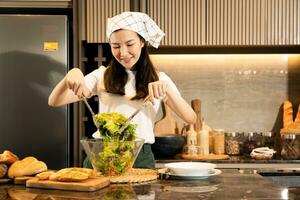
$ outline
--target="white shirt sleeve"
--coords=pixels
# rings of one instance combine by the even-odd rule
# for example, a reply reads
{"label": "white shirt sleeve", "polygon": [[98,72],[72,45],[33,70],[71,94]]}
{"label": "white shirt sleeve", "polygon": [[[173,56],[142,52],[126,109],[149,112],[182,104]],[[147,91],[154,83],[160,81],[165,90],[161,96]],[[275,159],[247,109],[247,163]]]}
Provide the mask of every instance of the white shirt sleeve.
{"label": "white shirt sleeve", "polygon": [[104,82],[103,76],[104,78],[104,73],[106,69],[104,66],[100,66],[99,68],[95,70],[88,74],[84,77],[87,89],[93,94],[91,95],[96,95],[97,93],[97,87],[100,81]]}
{"label": "white shirt sleeve", "polygon": [[169,76],[165,73],[163,72],[159,72],[159,80],[163,80],[167,82],[168,87],[169,87],[173,90],[178,94],[180,95],[180,93],[176,86]]}

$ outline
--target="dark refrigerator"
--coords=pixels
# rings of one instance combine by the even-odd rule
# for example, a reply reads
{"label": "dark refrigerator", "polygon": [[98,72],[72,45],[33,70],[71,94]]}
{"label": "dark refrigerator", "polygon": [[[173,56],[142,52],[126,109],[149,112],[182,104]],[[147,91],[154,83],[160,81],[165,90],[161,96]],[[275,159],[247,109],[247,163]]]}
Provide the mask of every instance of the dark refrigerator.
{"label": "dark refrigerator", "polygon": [[50,169],[59,169],[68,166],[69,160],[70,143],[69,124],[69,114],[68,107],[52,108],[48,106],[48,97],[53,88],[66,73],[68,69],[68,17],[64,15],[0,15],[0,127],[0,153],[7,149],[18,155],[21,159],[27,156],[34,156],[38,159],[44,161]]}

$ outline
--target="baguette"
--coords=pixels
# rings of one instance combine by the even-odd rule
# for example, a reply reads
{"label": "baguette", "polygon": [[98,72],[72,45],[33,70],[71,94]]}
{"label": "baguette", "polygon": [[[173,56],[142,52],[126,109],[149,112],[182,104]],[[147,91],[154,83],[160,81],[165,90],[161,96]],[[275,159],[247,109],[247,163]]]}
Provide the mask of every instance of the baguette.
{"label": "baguette", "polygon": [[27,157],[22,160],[14,162],[10,167],[8,170],[8,175],[11,179],[12,178],[23,176],[28,176],[37,174],[42,172],[47,171],[47,166],[44,162],[40,161],[39,162],[36,158],[29,156],[31,157]]}
{"label": "baguette", "polygon": [[293,118],[293,112],[292,103],[290,101],[286,100],[285,102],[284,100],[283,107],[283,127],[286,128],[293,128],[294,123]]}

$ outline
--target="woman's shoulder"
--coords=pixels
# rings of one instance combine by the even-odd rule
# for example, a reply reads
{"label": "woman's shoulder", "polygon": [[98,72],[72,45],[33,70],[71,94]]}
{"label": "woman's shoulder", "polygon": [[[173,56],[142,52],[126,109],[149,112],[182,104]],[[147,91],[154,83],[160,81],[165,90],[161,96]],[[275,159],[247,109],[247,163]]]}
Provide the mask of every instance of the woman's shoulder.
{"label": "woman's shoulder", "polygon": [[101,77],[104,73],[106,69],[106,67],[102,65],[100,67],[92,71],[90,74],[98,76],[101,75]]}
{"label": "woman's shoulder", "polygon": [[159,80],[163,80],[170,79],[170,77],[164,72],[159,71],[157,74],[158,74]]}
{"label": "woman's shoulder", "polygon": [[98,67],[99,68],[94,71],[97,71],[99,73],[104,73],[106,69],[106,67],[102,65]]}

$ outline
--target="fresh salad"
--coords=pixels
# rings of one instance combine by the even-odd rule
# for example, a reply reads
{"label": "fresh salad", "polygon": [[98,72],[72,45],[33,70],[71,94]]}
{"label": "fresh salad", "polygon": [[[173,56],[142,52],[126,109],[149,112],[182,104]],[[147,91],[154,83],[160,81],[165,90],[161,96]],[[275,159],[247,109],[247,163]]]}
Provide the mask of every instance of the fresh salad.
{"label": "fresh salad", "polygon": [[102,151],[98,154],[99,158],[93,163],[97,168],[101,170],[103,174],[112,176],[113,175],[118,175],[124,173],[127,169],[131,168],[133,164],[135,145],[136,133],[135,133],[137,125],[131,122],[124,131],[120,133],[119,131],[122,126],[126,123],[127,118],[123,115],[117,112],[112,113],[105,113],[97,114],[94,119],[96,123],[99,128],[100,135],[103,143],[103,147]]}

